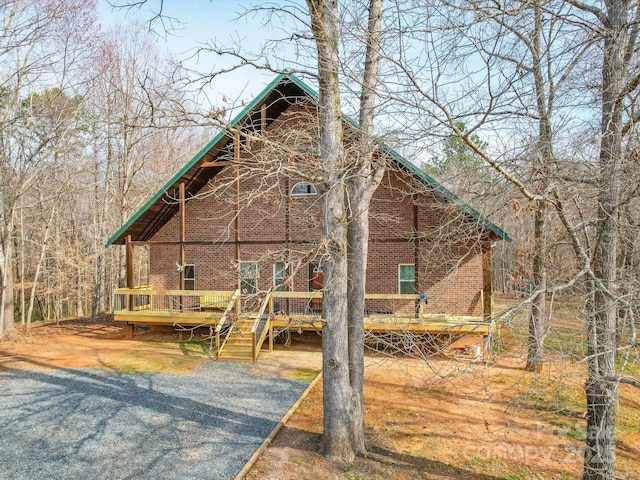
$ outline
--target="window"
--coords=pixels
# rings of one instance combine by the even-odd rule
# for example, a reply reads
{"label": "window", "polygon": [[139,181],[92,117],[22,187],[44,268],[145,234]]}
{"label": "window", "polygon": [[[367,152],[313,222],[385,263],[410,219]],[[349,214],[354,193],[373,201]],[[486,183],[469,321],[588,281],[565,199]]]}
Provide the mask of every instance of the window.
{"label": "window", "polygon": [[183,272],[183,290],[195,290],[195,265],[191,264],[186,264],[188,265],[184,265]]}
{"label": "window", "polygon": [[258,273],[257,262],[253,261],[242,261],[239,263],[240,279],[240,289],[243,294],[253,294],[257,293],[258,289],[257,283]]}
{"label": "window", "polygon": [[416,293],[415,280],[415,264],[401,264],[398,266],[399,292],[401,294],[412,294]]}
{"label": "window", "polygon": [[277,262],[273,264],[273,283],[276,291],[293,291],[293,287],[290,269],[287,262]]}
{"label": "window", "polygon": [[317,195],[317,191],[314,185],[306,182],[298,182],[292,187],[291,192],[291,196],[308,196]]}

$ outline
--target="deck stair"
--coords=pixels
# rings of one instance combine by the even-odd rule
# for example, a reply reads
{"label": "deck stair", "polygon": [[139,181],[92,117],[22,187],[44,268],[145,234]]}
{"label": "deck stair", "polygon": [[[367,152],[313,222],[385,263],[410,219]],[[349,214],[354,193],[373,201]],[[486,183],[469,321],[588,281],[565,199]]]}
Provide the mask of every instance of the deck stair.
{"label": "deck stair", "polygon": [[218,355],[218,359],[225,360],[251,362],[253,361],[253,337],[251,332],[254,322],[253,318],[243,318],[241,317],[230,326],[230,331],[228,336]]}
{"label": "deck stair", "polygon": [[[273,311],[273,303],[270,290],[264,297],[260,297],[256,302],[254,297],[251,303],[252,308],[247,308],[248,304],[242,305],[246,308],[239,308],[235,311],[242,311],[239,317],[235,318],[231,315],[227,316],[227,311],[216,328],[216,349],[219,359],[250,362],[255,362],[267,335],[269,335],[269,350],[273,350],[273,338],[270,318]],[[227,326],[225,333],[221,336],[222,330],[225,325]],[[254,311],[256,306],[258,311]]]}

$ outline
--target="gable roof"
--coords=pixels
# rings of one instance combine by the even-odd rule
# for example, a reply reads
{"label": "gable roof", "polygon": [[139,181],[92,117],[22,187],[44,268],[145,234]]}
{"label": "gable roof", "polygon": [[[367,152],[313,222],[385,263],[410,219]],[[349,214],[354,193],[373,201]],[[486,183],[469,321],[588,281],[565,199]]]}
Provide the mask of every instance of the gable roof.
{"label": "gable roof", "polygon": [[[125,223],[106,243],[106,247],[115,244],[124,244],[128,235],[135,241],[148,241],[167,222],[178,212],[177,192],[180,183],[185,183],[185,197],[188,198],[198,192],[219,172],[221,167],[201,167],[202,162],[212,161],[232,140],[225,130],[221,131],[206,145]],[[229,128],[238,127],[245,123],[255,121],[260,115],[259,105],[265,104],[267,111],[267,125],[271,122],[291,104],[287,99],[305,96],[317,103],[319,95],[303,81],[294,75],[286,73],[279,75],[238,114],[229,124]],[[502,239],[512,241],[507,233],[484,217],[432,177],[384,143],[383,151],[401,167],[429,186],[436,192],[455,205],[465,214]],[[357,128],[357,124],[344,114],[342,119]]]}

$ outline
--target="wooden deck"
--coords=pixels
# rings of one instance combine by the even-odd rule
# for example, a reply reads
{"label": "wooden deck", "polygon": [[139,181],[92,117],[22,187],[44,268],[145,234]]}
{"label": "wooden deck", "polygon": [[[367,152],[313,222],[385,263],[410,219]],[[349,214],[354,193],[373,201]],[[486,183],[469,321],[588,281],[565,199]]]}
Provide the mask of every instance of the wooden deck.
{"label": "wooden deck", "polygon": [[[126,323],[128,337],[133,337],[133,326],[137,324],[154,325],[169,325],[186,328],[201,326],[210,327],[216,338],[216,353],[221,359],[233,349],[234,354],[227,358],[254,362],[268,334],[271,349],[274,336],[283,333],[310,331],[321,332],[323,324],[320,311],[314,309],[322,298],[322,292],[269,292],[258,295],[241,295],[239,291],[206,291],[154,290],[149,286],[116,290],[114,320]],[[405,333],[430,335],[471,336],[475,338],[485,338],[493,332],[494,324],[480,317],[424,314],[419,295],[381,294],[366,294],[365,299],[366,314],[364,321],[365,331],[371,333]],[[242,343],[244,351],[240,353]]]}
{"label": "wooden deck", "polygon": [[[482,321],[482,319],[473,317],[446,317],[442,315],[424,315],[422,319],[392,315],[384,316],[365,316],[364,321],[365,331],[374,333],[379,332],[394,332],[398,333],[407,332],[418,334],[449,334],[475,333],[485,335],[489,333],[492,327],[491,323]],[[311,315],[298,315],[294,316],[276,315],[270,320],[274,328],[281,329],[288,328],[305,331],[322,331],[322,321],[319,316]]]}

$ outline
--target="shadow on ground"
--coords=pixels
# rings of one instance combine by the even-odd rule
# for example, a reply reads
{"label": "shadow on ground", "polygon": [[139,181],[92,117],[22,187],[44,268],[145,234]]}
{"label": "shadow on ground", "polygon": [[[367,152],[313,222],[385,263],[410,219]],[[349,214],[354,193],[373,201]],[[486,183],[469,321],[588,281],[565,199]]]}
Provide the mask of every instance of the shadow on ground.
{"label": "shadow on ground", "polygon": [[14,369],[0,365],[1,400],[0,419],[0,452],[1,478],[6,479],[61,478],[162,478],[232,479],[308,385],[304,382],[250,375],[251,365],[209,361],[188,374],[125,374],[106,369]]}

